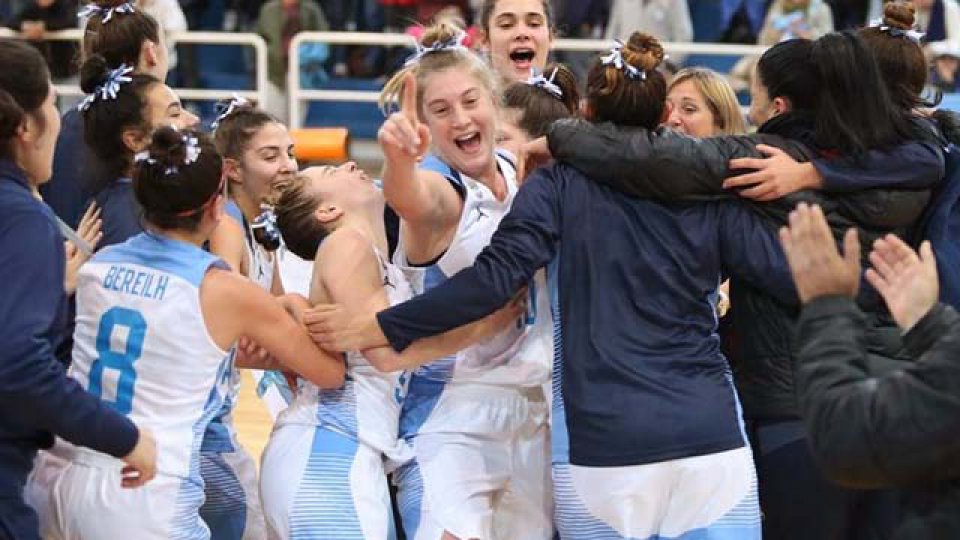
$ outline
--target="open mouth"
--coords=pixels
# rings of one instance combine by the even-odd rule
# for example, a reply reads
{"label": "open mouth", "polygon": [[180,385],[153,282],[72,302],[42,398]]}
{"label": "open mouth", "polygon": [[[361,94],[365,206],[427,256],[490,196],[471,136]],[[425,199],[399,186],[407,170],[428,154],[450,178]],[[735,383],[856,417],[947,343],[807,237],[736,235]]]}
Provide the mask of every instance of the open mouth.
{"label": "open mouth", "polygon": [[479,132],[459,137],[454,140],[459,149],[467,153],[473,153],[479,150],[481,146],[481,137]]}
{"label": "open mouth", "polygon": [[530,48],[518,48],[510,52],[509,57],[512,63],[519,69],[528,70],[532,66],[532,62],[536,54],[534,50]]}

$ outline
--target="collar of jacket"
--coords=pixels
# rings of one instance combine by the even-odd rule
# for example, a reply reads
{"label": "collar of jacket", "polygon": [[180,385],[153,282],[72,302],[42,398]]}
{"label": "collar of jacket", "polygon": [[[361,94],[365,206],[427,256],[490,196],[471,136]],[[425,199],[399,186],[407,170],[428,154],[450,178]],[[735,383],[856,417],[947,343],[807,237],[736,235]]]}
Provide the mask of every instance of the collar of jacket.
{"label": "collar of jacket", "polygon": [[809,148],[815,150],[819,149],[815,140],[815,130],[814,117],[811,113],[803,111],[793,111],[773,117],[758,128],[758,133],[773,134],[789,139],[795,140],[801,142]]}
{"label": "collar of jacket", "polygon": [[25,171],[17,165],[12,160],[6,159],[0,159],[0,178],[3,181],[12,181],[23,186],[23,187],[29,191],[30,187]]}

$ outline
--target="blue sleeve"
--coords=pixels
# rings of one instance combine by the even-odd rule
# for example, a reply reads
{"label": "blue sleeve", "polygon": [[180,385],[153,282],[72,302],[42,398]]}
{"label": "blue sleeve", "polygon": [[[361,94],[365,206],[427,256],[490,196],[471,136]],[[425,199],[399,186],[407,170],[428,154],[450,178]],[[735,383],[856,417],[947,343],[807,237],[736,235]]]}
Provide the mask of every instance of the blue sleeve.
{"label": "blue sleeve", "polygon": [[731,274],[776,297],[779,301],[789,305],[794,305],[798,303],[794,284],[785,255],[780,244],[777,232],[773,225],[751,210],[745,203],[738,201],[718,203],[720,251],[726,273]]}
{"label": "blue sleeve", "polygon": [[888,151],[872,150],[864,158],[819,159],[812,162],[823,179],[823,191],[839,193],[875,188],[918,189],[928,189],[934,186],[945,176],[945,160],[940,146],[932,143],[910,142]]}
{"label": "blue sleeve", "polygon": [[88,393],[73,379],[66,376],[63,367],[55,358],[51,337],[58,329],[64,294],[63,286],[65,265],[63,244],[48,218],[40,213],[22,213],[5,220],[7,226],[0,230],[0,280],[4,285],[4,292],[0,297],[0,378],[0,411],[15,411],[19,422],[32,428],[48,431],[71,442],[119,457],[127,455],[135,447],[139,432],[131,421]]}
{"label": "blue sleeve", "polygon": [[559,181],[553,178],[555,168],[537,170],[523,185],[516,197],[509,213],[503,218],[489,245],[480,253],[472,266],[461,271],[440,285],[408,301],[380,312],[377,317],[381,329],[394,349],[400,352],[416,340],[442,333],[477,320],[495,311],[507,303],[519,289],[529,282],[535,272],[553,259],[559,238],[561,221]]}

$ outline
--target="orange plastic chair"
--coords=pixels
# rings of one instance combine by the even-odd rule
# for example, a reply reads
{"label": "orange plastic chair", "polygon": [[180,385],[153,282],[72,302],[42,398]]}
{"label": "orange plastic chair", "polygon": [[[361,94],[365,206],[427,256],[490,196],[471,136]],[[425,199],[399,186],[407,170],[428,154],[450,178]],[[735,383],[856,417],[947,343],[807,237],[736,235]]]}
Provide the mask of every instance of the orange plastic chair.
{"label": "orange plastic chair", "polygon": [[295,154],[298,161],[305,162],[331,162],[340,163],[346,161],[348,156],[349,132],[348,128],[307,128],[290,130],[295,146]]}

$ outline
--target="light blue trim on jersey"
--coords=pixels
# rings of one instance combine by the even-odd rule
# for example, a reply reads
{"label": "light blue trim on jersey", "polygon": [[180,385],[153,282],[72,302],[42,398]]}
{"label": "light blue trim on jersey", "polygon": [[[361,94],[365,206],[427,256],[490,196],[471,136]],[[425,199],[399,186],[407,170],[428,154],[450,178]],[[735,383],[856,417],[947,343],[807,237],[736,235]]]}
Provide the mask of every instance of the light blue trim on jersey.
{"label": "light blue trim on jersey", "polygon": [[317,425],[329,427],[343,434],[356,440],[358,436],[357,399],[354,379],[348,368],[343,386],[337,389],[318,389],[317,410]]}
{"label": "light blue trim on jersey", "polygon": [[222,361],[218,371],[216,381],[208,396],[203,413],[193,427],[193,440],[191,450],[190,467],[188,477],[182,480],[171,525],[171,540],[207,539],[211,533],[199,516],[199,509],[203,502],[204,494],[204,483],[200,473],[200,463],[199,454],[203,436],[208,424],[220,409],[223,397],[219,390],[221,386],[228,384],[233,367],[234,353],[232,350]]}
{"label": "light blue trim on jersey", "polygon": [[100,251],[91,259],[91,263],[137,264],[178,276],[198,288],[208,270],[212,267],[230,270],[224,261],[192,244],[164,237],[155,233],[145,232],[137,235],[120,244],[109,246]]}
{"label": "light blue trim on jersey", "polygon": [[419,169],[434,172],[439,174],[461,188],[465,188],[464,183],[462,179],[461,174],[434,154],[427,154],[418,166]]}
{"label": "light blue trim on jersey", "polygon": [[239,207],[233,199],[228,199],[224,207],[224,211],[227,216],[235,220],[237,223],[242,225],[244,220],[242,212]]}
{"label": "light blue trim on jersey", "polygon": [[[453,375],[457,358],[457,353],[433,361],[420,367],[414,371],[414,379],[418,377],[424,378],[443,383],[449,382]],[[428,291],[438,286],[449,279],[443,272],[437,264],[435,264],[425,269],[423,286],[424,291]]]}
{"label": "light blue trim on jersey", "polygon": [[397,497],[397,504],[403,529],[406,537],[410,539],[416,538],[416,534],[419,528],[422,510],[423,492],[423,481],[417,460],[412,460],[395,471],[393,482],[398,488]]}
{"label": "light blue trim on jersey", "polygon": [[295,540],[331,539],[346,540],[365,540],[353,498],[353,491],[350,484],[350,471],[356,455],[359,443],[354,439],[318,426],[314,433],[311,451],[294,500],[290,518],[290,539]]}
{"label": "light blue trim on jersey", "polygon": [[559,266],[560,248],[558,247],[555,257],[546,267],[547,285],[550,296],[550,305],[553,329],[553,345],[554,351],[552,375],[552,414],[551,437],[551,459],[553,464],[569,464],[569,440],[562,391],[563,345],[559,298]]}
{"label": "light blue trim on jersey", "polygon": [[[199,510],[200,517],[207,525],[211,534],[211,540],[240,540],[243,536],[246,527],[247,513],[247,496],[237,476],[222,454],[213,452],[201,454],[200,461],[200,474],[203,479],[205,499]],[[204,435],[204,445],[211,432],[208,428]]]}
{"label": "light blue trim on jersey", "polygon": [[606,523],[591,514],[582,502],[577,494],[575,485],[570,474],[569,465],[559,464],[552,467],[555,498],[555,517],[559,533],[564,540],[758,540],[762,537],[757,492],[755,482],[747,496],[725,515],[707,527],[691,530],[674,537],[655,535],[646,538],[624,537]]}

